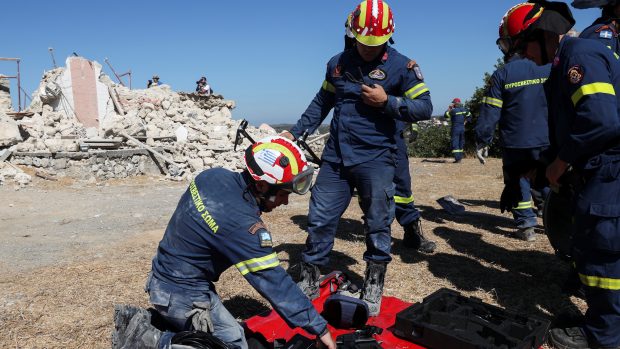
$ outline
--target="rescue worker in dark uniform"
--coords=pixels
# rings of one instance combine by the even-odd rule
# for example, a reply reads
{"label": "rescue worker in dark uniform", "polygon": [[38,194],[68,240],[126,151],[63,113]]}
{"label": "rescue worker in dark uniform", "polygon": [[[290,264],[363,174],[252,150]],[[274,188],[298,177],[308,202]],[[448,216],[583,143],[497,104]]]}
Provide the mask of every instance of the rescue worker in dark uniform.
{"label": "rescue worker in dark uniform", "polygon": [[555,159],[547,168],[546,175],[551,187],[568,186],[574,191],[573,213],[576,230],[574,238],[573,259],[580,279],[584,286],[587,308],[583,326],[564,329],[556,327],[550,331],[549,338],[552,345],[557,348],[620,348],[620,113],[620,62],[611,50],[593,40],[567,37],[559,38],[573,26],[574,22],[567,4],[556,2],[518,4],[505,15],[504,22],[513,29],[506,39],[525,46],[524,55],[539,65],[544,65],[553,62],[550,76],[545,86],[549,111],[550,147]]}
{"label": "rescue worker in dark uniform", "polygon": [[445,118],[450,121],[451,127],[451,147],[454,158],[454,163],[460,163],[464,155],[465,135],[465,124],[471,120],[471,113],[465,108],[463,106],[459,98],[454,98],[450,106],[445,114]]}
{"label": "rescue worker in dark uniform", "polygon": [[333,245],[339,219],[349,205],[354,188],[359,192],[362,210],[367,221],[366,250],[364,257],[367,265],[361,297],[369,305],[371,317],[379,313],[387,264],[391,261],[391,237],[390,226],[394,216],[394,186],[393,182],[396,165],[398,121],[411,122],[430,118],[432,111],[430,95],[421,75],[414,70],[410,60],[386,44],[394,31],[393,15],[389,6],[381,0],[368,0],[361,3],[353,13],[351,28],[357,42],[354,49],[345,51],[335,56],[329,61],[323,86],[288,136],[292,138],[300,136],[304,131],[314,132],[333,108],[334,112],[330,127],[330,135],[322,155],[322,166],[312,191],[308,220],[308,236],[302,262],[300,286],[308,296],[312,297],[318,293],[319,266],[327,265]]}
{"label": "rescue worker in dark uniform", "polygon": [[[483,98],[479,115],[475,129],[477,148],[488,147],[492,142],[498,122],[503,151],[502,156],[505,190],[518,190],[519,203],[511,209],[516,225],[515,237],[527,241],[535,241],[534,229],[537,225],[537,216],[533,209],[530,179],[523,174],[534,168],[549,144],[547,117],[547,104],[543,86],[549,75],[550,65],[538,66],[533,62],[523,57],[522,51],[525,47],[516,46],[513,41],[511,46],[503,48],[505,64],[494,72],[490,81],[490,85]],[[505,37],[507,28],[500,25],[500,37]]]}
{"label": "rescue worker in dark uniform", "polygon": [[[394,180],[395,188],[395,218],[404,231],[403,244],[405,247],[412,248],[425,253],[433,253],[436,247],[436,243],[426,238],[423,233],[420,218],[420,211],[415,207],[412,189],[412,182],[409,167],[408,149],[407,144],[404,139],[404,132],[408,125],[410,125],[410,133],[409,142],[412,143],[416,141],[419,131],[419,127],[417,123],[413,123],[397,122],[401,131],[397,133],[397,163]],[[356,39],[351,30],[351,21],[353,14],[352,12],[348,17],[345,23],[345,34],[344,38],[345,42],[344,51],[355,48]],[[412,61],[413,69],[417,69],[421,76],[421,70],[415,61]],[[365,217],[362,217],[364,221],[364,233],[367,230]],[[392,37],[389,43],[393,43]]]}
{"label": "rescue worker in dark uniform", "polygon": [[[245,152],[246,170],[241,173],[233,172],[220,168],[209,169],[197,175],[181,198],[164,234],[152,263],[152,270],[146,288],[153,306],[175,331],[197,330],[208,331],[232,347],[247,348],[243,329],[223,305],[216,291],[214,284],[225,270],[233,265],[255,289],[270,302],[276,312],[292,327],[301,327],[311,334],[316,335],[327,347],[335,349],[335,344],[327,328],[327,322],[321,317],[305,295],[281,266],[274,250],[271,234],[261,219],[261,212],[269,212],[278,206],[288,204],[288,195],[292,192],[303,194],[309,190],[314,169],[309,166],[301,150],[289,140],[281,137],[269,137],[249,146]],[[174,333],[166,332],[159,338],[160,346],[174,342]],[[146,347],[139,342],[134,347]]]}
{"label": "rescue worker in dark uniform", "polygon": [[620,3],[616,0],[573,0],[572,6],[579,9],[583,9],[601,7],[602,11],[601,17],[595,20],[593,24],[587,28],[583,30],[579,36],[580,38],[593,39],[600,42],[617,54],[620,55],[620,45],[618,35],[619,30],[620,32]]}

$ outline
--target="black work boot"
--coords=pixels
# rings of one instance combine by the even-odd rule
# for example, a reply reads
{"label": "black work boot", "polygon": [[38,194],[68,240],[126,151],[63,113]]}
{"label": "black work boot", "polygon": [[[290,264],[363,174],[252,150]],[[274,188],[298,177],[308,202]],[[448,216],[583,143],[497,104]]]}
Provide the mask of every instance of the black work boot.
{"label": "black work boot", "polygon": [[421,223],[420,219],[419,219],[405,226],[404,225],[404,230],[403,245],[409,248],[413,248],[421,252],[428,253],[433,253],[436,247],[436,243],[425,238],[422,231]]}
{"label": "black work boot", "polygon": [[551,345],[555,348],[560,349],[586,349],[590,348],[586,335],[581,327],[574,327],[570,328],[555,328],[550,330],[549,335],[549,341]]}
{"label": "black work boot", "polygon": [[[151,313],[144,309],[137,309],[125,328],[121,331],[117,331],[116,341],[113,334],[113,349],[131,349],[135,348],[152,349],[158,349],[158,342],[161,336],[162,332],[156,328],[151,323]],[[115,327],[117,318],[122,328],[122,319],[125,315],[117,317],[115,313]]]}
{"label": "black work boot", "polygon": [[368,262],[365,273],[364,284],[361,293],[361,299],[367,303],[369,310],[369,316],[377,316],[380,311],[384,284],[384,280],[387,267],[387,263],[375,262]]}
{"label": "black work boot", "polygon": [[300,262],[300,269],[301,267],[299,281],[297,284],[304,294],[311,300],[316,299],[319,295],[319,284],[320,272],[318,267],[310,263]]}

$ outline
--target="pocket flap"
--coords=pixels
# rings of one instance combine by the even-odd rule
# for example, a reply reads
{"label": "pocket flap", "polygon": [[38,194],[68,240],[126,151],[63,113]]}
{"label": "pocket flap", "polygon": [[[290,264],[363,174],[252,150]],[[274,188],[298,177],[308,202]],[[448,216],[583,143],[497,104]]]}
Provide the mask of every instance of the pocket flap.
{"label": "pocket flap", "polygon": [[592,203],[590,206],[590,213],[597,216],[602,217],[606,217],[611,218],[616,217],[620,217],[620,204],[603,204]]}

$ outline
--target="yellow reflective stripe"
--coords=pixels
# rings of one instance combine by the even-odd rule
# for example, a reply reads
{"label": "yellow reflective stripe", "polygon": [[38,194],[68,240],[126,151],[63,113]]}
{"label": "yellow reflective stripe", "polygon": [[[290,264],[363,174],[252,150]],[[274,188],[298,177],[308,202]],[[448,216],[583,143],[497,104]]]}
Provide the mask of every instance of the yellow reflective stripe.
{"label": "yellow reflective stripe", "polygon": [[322,85],[322,89],[326,90],[328,92],[335,93],[335,88],[332,84],[325,80],[324,81]]}
{"label": "yellow reflective stripe", "polygon": [[363,28],[365,27],[367,12],[367,2],[365,1],[363,1],[360,5],[359,28]]}
{"label": "yellow reflective stripe", "polygon": [[615,95],[615,90],[613,86],[609,83],[597,83],[593,83],[581,86],[571,97],[574,107],[584,96],[593,94],[602,93],[606,94]]}
{"label": "yellow reflective stripe", "polygon": [[460,115],[467,114],[467,112],[457,112],[456,115]]}
{"label": "yellow reflective stripe", "polygon": [[296,159],[292,152],[287,148],[282,145],[275,143],[264,143],[259,145],[254,148],[254,152],[257,152],[261,150],[268,149],[279,151],[287,157],[291,166],[291,171],[293,175],[297,175],[299,173],[298,164]]}
{"label": "yellow reflective stripe", "polygon": [[501,108],[503,107],[503,102],[502,100],[490,97],[484,97],[482,101],[484,103]]}
{"label": "yellow reflective stripe", "polygon": [[463,149],[459,149],[455,150],[452,150],[452,153],[460,153],[464,152]]}
{"label": "yellow reflective stripe", "polygon": [[450,115],[450,111],[446,111],[445,115],[444,116],[449,119],[451,116]]}
{"label": "yellow reflective stripe", "polygon": [[614,52],[614,54],[613,52],[614,56],[617,60],[620,59],[620,55],[618,55],[618,54]]}
{"label": "yellow reflective stripe", "polygon": [[389,23],[388,24],[389,18],[389,7],[387,3],[383,2],[383,14],[382,25],[382,29],[386,29],[388,27]]}
{"label": "yellow reflective stripe", "polygon": [[529,202],[520,202],[519,201],[518,206],[514,207],[514,209],[519,210],[527,209],[535,207],[533,206],[533,201],[527,201]]}
{"label": "yellow reflective stripe", "polygon": [[412,123],[411,126],[411,130],[415,131],[419,131],[420,128],[418,124],[416,123]]}
{"label": "yellow reflective stripe", "polygon": [[409,197],[394,196],[395,203],[398,204],[406,204],[413,203],[414,201],[414,196],[412,195]]}
{"label": "yellow reflective stripe", "polygon": [[406,98],[413,99],[417,98],[420,95],[425,92],[427,92],[430,90],[426,87],[425,83],[420,83],[405,92],[404,95]]}
{"label": "yellow reflective stripe", "polygon": [[250,272],[255,272],[267,269],[273,268],[279,265],[279,261],[275,252],[266,256],[258,258],[251,259],[237,263],[235,266],[243,276]]}
{"label": "yellow reflective stripe", "polygon": [[615,291],[620,290],[620,279],[608,278],[595,276],[591,276],[585,275],[580,273],[579,276],[582,283],[583,284],[590,287],[600,288],[601,289],[613,290]]}

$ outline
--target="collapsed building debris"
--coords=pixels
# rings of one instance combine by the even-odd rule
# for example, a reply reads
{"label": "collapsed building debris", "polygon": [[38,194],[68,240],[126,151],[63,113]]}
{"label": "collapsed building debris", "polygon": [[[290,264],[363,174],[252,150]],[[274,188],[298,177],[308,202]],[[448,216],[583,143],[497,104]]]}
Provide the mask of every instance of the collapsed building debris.
{"label": "collapsed building debris", "polygon": [[[189,178],[207,168],[220,167],[236,170],[243,168],[243,151],[233,152],[234,142],[238,121],[233,121],[231,111],[235,106],[235,102],[218,95],[200,96],[193,93],[178,93],[163,85],[143,90],[133,90],[115,83],[103,72],[99,63],[80,57],[68,57],[65,67],[56,68],[45,73],[28,109],[28,116],[15,121],[0,109],[0,160],[5,153],[4,165],[0,165],[0,183],[11,177],[18,182],[17,172],[21,172],[16,165],[42,170],[54,178],[66,176],[83,180],[121,178],[132,176],[163,174],[168,178],[178,180]],[[276,134],[272,127],[248,127],[248,131],[256,139]]]}

